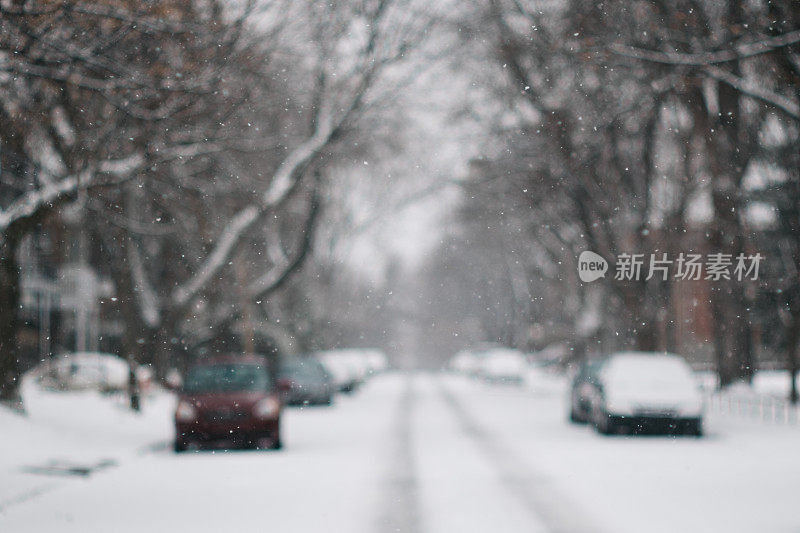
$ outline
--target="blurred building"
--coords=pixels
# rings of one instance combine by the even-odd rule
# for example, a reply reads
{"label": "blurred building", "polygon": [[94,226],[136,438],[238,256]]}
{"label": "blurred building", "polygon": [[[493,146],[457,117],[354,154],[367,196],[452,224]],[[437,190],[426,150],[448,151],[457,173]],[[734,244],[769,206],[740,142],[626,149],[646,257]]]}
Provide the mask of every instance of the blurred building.
{"label": "blurred building", "polygon": [[86,245],[79,230],[59,223],[28,236],[20,249],[21,303],[20,313],[23,323],[18,335],[22,366],[26,368],[57,353],[76,351],[116,351],[123,326],[113,318],[112,307],[115,289],[112,281],[92,268],[85,259]]}

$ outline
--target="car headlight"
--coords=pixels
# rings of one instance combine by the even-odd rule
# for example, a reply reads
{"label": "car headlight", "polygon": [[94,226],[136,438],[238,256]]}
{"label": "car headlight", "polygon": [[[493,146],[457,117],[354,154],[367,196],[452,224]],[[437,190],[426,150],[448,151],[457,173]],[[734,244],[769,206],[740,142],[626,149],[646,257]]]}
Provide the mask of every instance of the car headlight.
{"label": "car headlight", "polygon": [[264,419],[276,417],[280,410],[281,404],[275,397],[268,397],[256,403],[254,407],[253,412],[256,417]]}
{"label": "car headlight", "polygon": [[184,422],[194,422],[197,418],[197,411],[195,407],[190,403],[186,401],[180,401],[176,409],[175,417],[177,421]]}

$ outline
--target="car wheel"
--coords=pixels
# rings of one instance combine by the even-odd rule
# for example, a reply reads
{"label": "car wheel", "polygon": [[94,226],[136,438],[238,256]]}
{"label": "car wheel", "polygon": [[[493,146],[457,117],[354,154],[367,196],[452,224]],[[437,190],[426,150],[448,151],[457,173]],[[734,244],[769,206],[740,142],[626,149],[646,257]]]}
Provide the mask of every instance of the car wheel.
{"label": "car wheel", "polygon": [[684,429],[685,434],[686,434],[699,438],[703,436],[702,421],[698,420],[687,423]]}
{"label": "car wheel", "polygon": [[186,444],[180,441],[176,440],[173,444],[173,449],[175,453],[179,453],[183,452],[187,450],[187,448]]}

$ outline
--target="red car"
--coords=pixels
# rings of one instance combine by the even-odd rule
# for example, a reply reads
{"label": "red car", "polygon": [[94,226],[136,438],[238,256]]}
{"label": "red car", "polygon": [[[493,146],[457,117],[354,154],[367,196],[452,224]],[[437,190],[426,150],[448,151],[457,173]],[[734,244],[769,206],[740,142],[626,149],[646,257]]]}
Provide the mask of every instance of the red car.
{"label": "red car", "polygon": [[177,452],[210,444],[279,449],[282,445],[280,431],[282,404],[277,388],[270,374],[264,356],[218,356],[195,366],[186,375],[175,414],[176,436],[173,449]]}

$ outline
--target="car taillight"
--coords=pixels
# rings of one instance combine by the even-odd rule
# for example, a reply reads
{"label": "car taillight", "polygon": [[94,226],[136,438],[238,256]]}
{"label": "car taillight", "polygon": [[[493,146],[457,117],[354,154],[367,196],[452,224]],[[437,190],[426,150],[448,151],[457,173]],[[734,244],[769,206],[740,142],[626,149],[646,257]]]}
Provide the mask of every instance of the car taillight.
{"label": "car taillight", "polygon": [[186,401],[180,401],[176,409],[175,417],[177,421],[184,422],[194,422],[197,418],[197,411],[194,406],[190,403]]}
{"label": "car taillight", "polygon": [[255,404],[253,411],[254,415],[259,418],[273,418],[280,412],[280,403],[275,397],[268,397]]}

